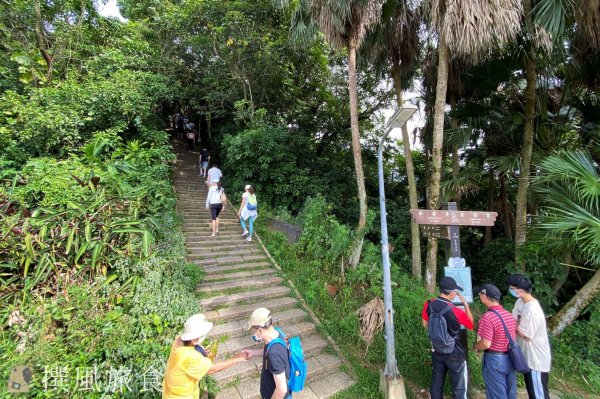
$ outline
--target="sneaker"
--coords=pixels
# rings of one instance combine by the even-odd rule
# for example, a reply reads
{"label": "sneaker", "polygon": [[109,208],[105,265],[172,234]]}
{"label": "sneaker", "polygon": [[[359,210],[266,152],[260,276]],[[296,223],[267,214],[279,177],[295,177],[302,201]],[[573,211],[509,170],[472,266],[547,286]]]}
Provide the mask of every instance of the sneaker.
{"label": "sneaker", "polygon": [[249,236],[245,239],[250,242],[251,240],[252,242],[252,237],[250,236]]}
{"label": "sneaker", "polygon": [[211,237],[215,237],[217,235],[215,233],[211,233],[210,235]]}
{"label": "sneaker", "polygon": [[248,235],[248,231],[246,230],[244,230],[243,234],[242,232],[242,237],[246,237],[244,236]]}

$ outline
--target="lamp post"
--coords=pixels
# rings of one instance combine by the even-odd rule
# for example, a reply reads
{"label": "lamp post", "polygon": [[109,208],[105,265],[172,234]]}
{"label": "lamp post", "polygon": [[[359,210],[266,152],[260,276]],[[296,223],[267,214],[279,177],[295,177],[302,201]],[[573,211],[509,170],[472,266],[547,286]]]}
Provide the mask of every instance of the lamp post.
{"label": "lamp post", "polygon": [[392,302],[391,281],[387,219],[385,197],[383,167],[383,159],[382,154],[385,141],[390,132],[395,128],[401,128],[412,116],[416,112],[418,108],[411,104],[407,104],[398,109],[389,120],[386,126],[386,130],[380,141],[378,148],[378,168],[379,186],[382,252],[383,262],[383,278],[384,290],[386,357],[386,365],[380,376],[380,392],[382,390],[386,399],[402,399],[406,398],[403,380],[398,369],[395,354],[394,327]]}

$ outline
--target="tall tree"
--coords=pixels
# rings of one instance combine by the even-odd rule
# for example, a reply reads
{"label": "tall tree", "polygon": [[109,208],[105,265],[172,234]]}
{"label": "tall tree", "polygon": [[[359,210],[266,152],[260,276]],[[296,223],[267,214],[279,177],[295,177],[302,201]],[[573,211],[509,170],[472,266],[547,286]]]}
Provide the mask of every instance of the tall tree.
{"label": "tall tree", "polygon": [[[339,50],[346,48],[348,52],[348,81],[352,151],[353,155],[359,203],[359,217],[350,260],[351,267],[356,267],[359,263],[363,245],[367,213],[367,199],[360,141],[358,98],[358,84],[356,62],[357,51],[360,47],[368,30],[377,23],[380,17],[383,0],[305,0],[299,2],[292,20],[292,35],[301,38],[314,32],[309,28],[312,22],[308,20],[308,13],[323,33],[330,45]],[[289,6],[289,0],[275,0],[279,6]]]}
{"label": "tall tree", "polygon": [[[396,95],[397,108],[403,107],[403,86],[408,82],[410,83],[415,73],[417,61],[420,57],[419,38],[420,15],[417,10],[411,9],[409,2],[405,0],[387,0],[382,9],[382,17],[380,22],[367,38],[360,53],[377,67],[389,71],[390,67]],[[418,201],[413,159],[410,144],[410,138],[406,124],[401,128],[403,149],[404,150],[409,194],[409,206],[414,209],[418,208]],[[422,267],[419,226],[411,220],[411,233],[412,275],[418,278],[422,278]]]}
{"label": "tall tree", "polygon": [[[501,45],[513,39],[519,31],[522,12],[522,4],[520,0],[504,0],[491,2],[486,0],[429,0],[426,7],[433,27],[438,35],[438,66],[434,112],[431,175],[428,191],[428,205],[430,209],[438,209],[440,205],[440,188],[442,161],[444,124],[449,65],[451,53],[476,61],[487,54],[495,43]],[[430,292],[434,292],[437,272],[437,255],[438,247],[436,239],[429,238],[426,265],[426,287]]]}

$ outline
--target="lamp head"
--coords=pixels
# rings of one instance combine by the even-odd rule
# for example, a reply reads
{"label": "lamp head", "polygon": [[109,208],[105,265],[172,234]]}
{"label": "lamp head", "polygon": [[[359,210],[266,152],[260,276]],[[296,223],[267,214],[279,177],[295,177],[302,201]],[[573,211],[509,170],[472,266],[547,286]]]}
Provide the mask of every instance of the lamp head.
{"label": "lamp head", "polygon": [[418,107],[412,104],[407,103],[401,107],[392,115],[388,121],[387,125],[387,129],[401,128],[413,115],[418,109]]}

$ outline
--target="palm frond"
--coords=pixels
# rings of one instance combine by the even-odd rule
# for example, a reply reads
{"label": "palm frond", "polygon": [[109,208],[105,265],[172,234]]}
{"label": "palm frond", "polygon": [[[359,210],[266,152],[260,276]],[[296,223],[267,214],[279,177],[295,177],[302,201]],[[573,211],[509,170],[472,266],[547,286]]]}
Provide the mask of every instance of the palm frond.
{"label": "palm frond", "polygon": [[600,26],[600,0],[579,0],[576,5],[575,14],[576,21],[579,33],[583,36],[585,43],[590,47],[596,49],[600,49],[600,29],[597,28]]}
{"label": "palm frond", "polygon": [[493,45],[506,43],[514,39],[521,30],[521,18],[523,14],[523,5],[521,0],[456,0],[449,2],[442,0],[430,0],[426,2],[425,7],[430,17],[432,23],[436,28],[440,35],[444,35],[449,46],[454,53],[476,61],[489,53]]}
{"label": "palm frond", "polygon": [[536,26],[542,28],[550,37],[554,44],[560,44],[564,36],[566,29],[566,18],[573,6],[573,0],[538,0],[531,11],[532,20]]}
{"label": "palm frond", "polygon": [[537,193],[543,195],[545,204],[542,208],[542,215],[535,227],[538,231],[543,233],[543,240],[551,247],[562,250],[569,249],[579,256],[587,263],[600,267],[600,178],[598,169],[587,152],[581,151],[570,152],[562,151],[541,162],[540,167],[541,175],[535,179]]}
{"label": "palm frond", "polygon": [[505,174],[511,174],[520,169],[521,165],[521,159],[519,154],[515,153],[510,155],[500,156],[495,156],[487,158],[487,162],[492,168],[498,172]]}

